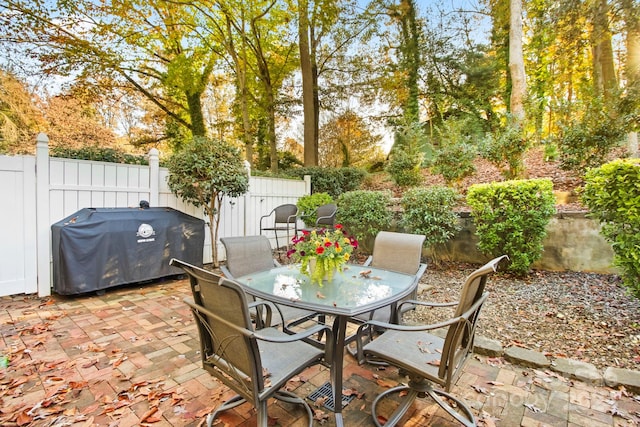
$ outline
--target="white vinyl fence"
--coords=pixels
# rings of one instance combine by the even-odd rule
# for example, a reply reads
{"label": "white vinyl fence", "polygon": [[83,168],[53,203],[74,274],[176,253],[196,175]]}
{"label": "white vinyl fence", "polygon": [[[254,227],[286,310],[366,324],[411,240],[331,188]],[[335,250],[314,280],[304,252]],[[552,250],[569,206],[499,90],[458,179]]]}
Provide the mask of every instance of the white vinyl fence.
{"label": "white vinyl fence", "polygon": [[[36,156],[0,156],[0,200],[4,206],[0,209],[0,296],[36,293],[40,296],[50,295],[52,273],[50,229],[51,225],[83,208],[126,207],[138,206],[141,200],[146,200],[154,207],[170,207],[205,220],[202,210],[186,204],[173,195],[167,185],[168,170],[159,167],[158,150],[152,149],[149,154],[149,166],[130,165],[48,157],[48,138],[41,133],[38,137]],[[267,214],[276,206],[286,203],[295,203],[299,197],[310,193],[310,179],[296,180],[259,177],[250,177],[249,193],[237,198],[225,198],[218,237],[259,234],[259,221],[261,216]],[[211,262],[211,245],[208,227],[205,234],[204,263]]]}

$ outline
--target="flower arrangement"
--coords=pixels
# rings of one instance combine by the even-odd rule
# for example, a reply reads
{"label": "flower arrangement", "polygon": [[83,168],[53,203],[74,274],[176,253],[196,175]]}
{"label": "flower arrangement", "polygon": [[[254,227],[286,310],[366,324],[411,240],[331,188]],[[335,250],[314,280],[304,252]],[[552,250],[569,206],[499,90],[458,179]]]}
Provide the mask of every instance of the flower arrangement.
{"label": "flower arrangement", "polygon": [[352,253],[358,247],[358,243],[356,239],[345,234],[342,224],[336,224],[334,230],[323,229],[310,231],[303,230],[301,235],[295,236],[292,240],[292,248],[288,251],[287,256],[292,257],[301,262],[301,272],[310,276],[312,283],[315,282],[322,286],[322,281],[325,275],[330,282],[333,277],[334,271],[342,271],[343,265],[349,260]]}

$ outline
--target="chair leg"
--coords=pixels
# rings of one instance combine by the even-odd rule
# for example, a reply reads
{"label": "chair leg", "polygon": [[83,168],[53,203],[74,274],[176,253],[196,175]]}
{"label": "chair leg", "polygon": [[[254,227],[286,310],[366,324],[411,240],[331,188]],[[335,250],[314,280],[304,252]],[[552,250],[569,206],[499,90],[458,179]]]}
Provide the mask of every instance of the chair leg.
{"label": "chair leg", "polygon": [[[378,427],[383,427],[378,421],[376,408],[380,400],[392,393],[408,390],[407,394],[396,409],[388,419],[384,425],[386,427],[392,427],[396,425],[406,413],[416,398],[420,397],[421,393],[427,393],[437,404],[465,427],[477,427],[474,417],[470,410],[462,401],[443,391],[434,389],[429,385],[421,383],[418,390],[409,386],[399,386],[388,390],[377,396],[372,405],[372,415],[374,424]],[[440,395],[455,402],[460,411],[458,411],[453,407],[443,400]]]}
{"label": "chair leg", "polygon": [[[475,419],[469,408],[460,400],[441,390],[432,389],[427,392],[434,401],[459,422],[466,427],[475,427],[476,425]],[[453,401],[460,410],[460,412],[443,400],[438,395],[444,396],[448,399]]]}
{"label": "chair leg", "polygon": [[372,415],[374,424],[378,427],[382,427],[378,420],[378,416],[376,410],[377,404],[385,397],[392,393],[408,390],[407,397],[406,395],[393,413],[387,420],[384,426],[389,427],[395,426],[406,413],[418,395],[418,392],[407,386],[398,386],[385,391],[378,395],[373,402],[372,407]]}
{"label": "chair leg", "polygon": [[268,427],[268,421],[267,404],[268,402],[269,401],[265,400],[260,402],[259,403],[256,408],[257,414],[257,427]]}
{"label": "chair leg", "polygon": [[206,420],[208,425],[206,426],[211,427],[218,414],[224,411],[237,407],[246,402],[244,398],[239,395],[236,395],[225,402],[221,405],[213,412],[208,415]]}

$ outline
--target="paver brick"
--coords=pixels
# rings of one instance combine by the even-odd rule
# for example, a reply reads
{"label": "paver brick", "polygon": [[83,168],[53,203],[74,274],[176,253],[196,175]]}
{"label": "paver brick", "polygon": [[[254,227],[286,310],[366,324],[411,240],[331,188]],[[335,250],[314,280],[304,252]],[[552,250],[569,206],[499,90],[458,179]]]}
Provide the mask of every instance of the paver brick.
{"label": "paver brick", "polygon": [[[155,426],[197,427],[207,412],[235,394],[201,368],[197,331],[190,312],[181,299],[190,292],[187,280],[113,290],[101,296],[54,297],[55,304],[44,311],[35,309],[41,301],[37,298],[23,301],[6,297],[0,298],[0,349],[4,352],[31,346],[30,358],[35,361],[66,361],[49,371],[36,375],[21,387],[21,394],[3,396],[4,406],[19,403],[35,405],[58,385],[44,382],[48,376],[88,382],[65,407],[86,410],[94,425],[139,425],[141,416],[149,410],[149,401],[142,394],[133,406],[120,408],[119,413],[103,413],[100,400],[113,400],[122,392],[149,381],[141,387],[175,393],[183,399],[174,405],[169,398],[160,403],[158,414],[162,418]],[[568,369],[552,368],[564,376],[557,378],[538,367],[546,365],[535,362],[536,369],[530,369],[513,357],[524,354],[533,358],[545,355],[525,349],[512,348],[505,350],[505,358],[513,363],[502,363],[498,353],[492,353],[491,359],[476,354],[469,359],[451,392],[470,407],[478,419],[492,420],[498,426],[536,425],[567,426],[623,426],[639,424],[640,402],[617,391],[580,380],[568,381],[565,376],[581,377]],[[355,399],[344,410],[345,424],[350,427],[371,426],[371,402],[384,388],[378,379],[394,382],[407,381],[393,368],[381,369],[367,365],[359,366],[353,357],[345,355],[344,388],[353,388],[364,394],[362,399]],[[405,426],[458,426],[456,422],[429,399],[418,399],[403,421]],[[330,378],[327,366],[316,365],[301,373],[300,380],[286,384],[298,395],[304,398]],[[306,426],[306,413],[293,405],[270,400],[269,413],[279,421],[275,425]],[[219,426],[254,426],[256,412],[248,403],[221,415]],[[36,324],[49,317],[53,333],[47,338],[17,334],[19,330]],[[610,369],[607,377],[610,385],[617,386],[636,372]],[[382,402],[381,410],[391,409],[400,397],[396,394]],[[112,360],[121,355],[128,357],[114,368]],[[105,347],[102,352],[87,352],[90,345]],[[324,427],[336,426],[331,416]],[[8,370],[0,375],[20,375]],[[616,411],[629,417],[613,416]],[[55,318],[64,309],[66,316]],[[483,343],[477,336],[476,345]]]}

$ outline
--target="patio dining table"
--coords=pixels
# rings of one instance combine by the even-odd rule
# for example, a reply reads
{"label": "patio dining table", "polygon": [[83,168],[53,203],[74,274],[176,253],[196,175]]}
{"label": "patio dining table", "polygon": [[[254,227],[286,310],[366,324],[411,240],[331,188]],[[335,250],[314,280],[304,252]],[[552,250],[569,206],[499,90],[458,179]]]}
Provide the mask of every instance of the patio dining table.
{"label": "patio dining table", "polygon": [[237,281],[241,283],[249,294],[275,303],[322,313],[334,317],[333,328],[333,342],[327,343],[330,354],[330,368],[331,390],[337,426],[343,425],[342,412],[343,362],[346,330],[348,322],[351,317],[390,305],[392,306],[411,293],[417,283],[414,275],[404,274],[376,268],[347,264],[342,271],[335,273],[331,282],[324,281],[322,285],[312,284],[308,276],[300,272],[300,264],[277,267],[269,270],[238,277]]}

